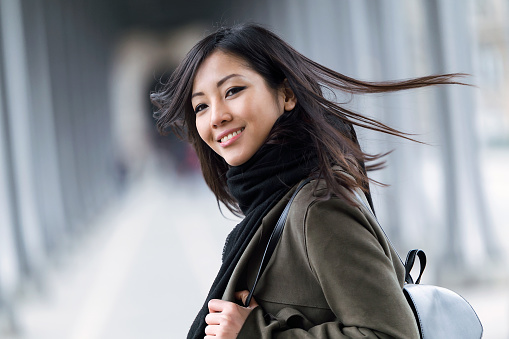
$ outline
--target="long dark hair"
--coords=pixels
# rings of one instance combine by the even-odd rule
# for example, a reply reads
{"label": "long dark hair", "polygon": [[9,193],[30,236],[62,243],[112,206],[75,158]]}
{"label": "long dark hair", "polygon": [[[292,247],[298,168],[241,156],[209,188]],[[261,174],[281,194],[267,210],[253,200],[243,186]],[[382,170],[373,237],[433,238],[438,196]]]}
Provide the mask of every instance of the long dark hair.
{"label": "long dark hair", "polygon": [[[195,125],[195,115],[191,103],[192,84],[198,67],[214,51],[219,50],[242,58],[250,68],[259,73],[271,88],[276,89],[284,85],[289,86],[293,91],[297,99],[297,106],[291,111],[286,113],[275,123],[267,142],[272,143],[284,143],[303,135],[310,137],[309,151],[317,153],[318,159],[317,175],[326,181],[329,192],[346,197],[342,188],[352,189],[359,187],[367,193],[369,192],[369,179],[366,172],[381,168],[383,164],[382,158],[385,154],[367,154],[361,150],[353,125],[412,140],[409,135],[388,126],[378,121],[354,112],[325,97],[324,91],[338,90],[351,94],[380,93],[404,90],[440,84],[461,84],[454,79],[463,74],[447,74],[426,76],[402,81],[372,82],[361,81],[344,75],[314,62],[298,52],[276,35],[257,24],[247,23],[228,27],[223,27],[199,41],[189,52],[173,73],[161,91],[151,94],[151,99],[157,110],[154,115],[160,133],[166,134],[171,130],[178,136],[188,140],[194,147],[199,158],[205,181],[220,202],[237,215],[241,213],[235,200],[229,192],[226,181],[226,175],[229,165],[200,138]],[[344,171],[337,171],[332,166],[338,166]]]}

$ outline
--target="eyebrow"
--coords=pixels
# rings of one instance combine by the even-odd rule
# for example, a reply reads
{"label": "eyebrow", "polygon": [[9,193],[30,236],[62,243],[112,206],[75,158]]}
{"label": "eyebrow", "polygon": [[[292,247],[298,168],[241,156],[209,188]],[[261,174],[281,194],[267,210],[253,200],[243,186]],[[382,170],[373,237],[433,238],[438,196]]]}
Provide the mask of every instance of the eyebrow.
{"label": "eyebrow", "polygon": [[[231,78],[241,76],[240,74],[234,74],[236,73],[228,75],[221,79],[217,82],[216,86],[219,87],[225,83],[225,82]],[[196,96],[204,95],[204,93],[202,92],[195,92],[197,93],[193,93],[191,99],[195,97]]]}

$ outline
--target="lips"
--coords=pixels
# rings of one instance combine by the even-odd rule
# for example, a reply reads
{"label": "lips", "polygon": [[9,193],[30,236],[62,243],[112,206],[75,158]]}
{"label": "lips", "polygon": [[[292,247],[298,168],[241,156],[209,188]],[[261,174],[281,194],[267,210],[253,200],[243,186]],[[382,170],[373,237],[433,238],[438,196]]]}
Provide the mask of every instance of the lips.
{"label": "lips", "polygon": [[233,131],[229,131],[222,135],[218,140],[218,142],[223,143],[225,143],[243,132],[244,128],[243,126],[242,128]]}

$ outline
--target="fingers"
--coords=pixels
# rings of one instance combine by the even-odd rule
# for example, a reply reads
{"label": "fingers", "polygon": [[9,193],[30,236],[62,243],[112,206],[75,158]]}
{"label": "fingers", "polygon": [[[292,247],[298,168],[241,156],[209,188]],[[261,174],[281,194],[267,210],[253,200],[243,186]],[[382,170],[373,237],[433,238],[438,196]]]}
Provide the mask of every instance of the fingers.
{"label": "fingers", "polygon": [[209,312],[212,313],[222,312],[229,302],[217,299],[211,299],[208,303]]}
{"label": "fingers", "polygon": [[[248,308],[244,307],[232,302],[215,299],[211,299],[208,304],[209,312],[205,317],[205,321],[208,325],[205,329],[206,338],[215,338],[232,339],[236,338],[252,309],[258,305],[253,299]],[[239,300],[246,300],[249,293],[248,291],[242,291],[235,294]]]}
{"label": "fingers", "polygon": [[221,313],[208,313],[205,318],[205,322],[209,325],[219,325],[221,321]]}
{"label": "fingers", "polygon": [[[244,306],[250,292],[247,290],[242,290],[244,291],[239,291],[235,293],[235,297],[236,299],[241,301]],[[254,308],[258,306],[258,305],[254,298],[251,298],[251,299],[250,303],[248,307],[250,308]]]}
{"label": "fingers", "polygon": [[218,332],[219,328],[219,326],[217,325],[208,325],[210,326],[206,326],[205,331],[206,337],[204,338],[210,338],[214,337],[215,338]]}
{"label": "fingers", "polygon": [[249,291],[245,290],[241,291],[235,292],[235,299],[241,301],[244,306],[246,301],[249,295]]}

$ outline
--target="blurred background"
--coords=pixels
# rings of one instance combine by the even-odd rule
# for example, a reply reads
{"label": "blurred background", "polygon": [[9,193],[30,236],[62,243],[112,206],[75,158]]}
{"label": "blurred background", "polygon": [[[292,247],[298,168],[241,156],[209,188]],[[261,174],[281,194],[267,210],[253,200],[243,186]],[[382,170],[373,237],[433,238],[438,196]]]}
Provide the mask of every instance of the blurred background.
{"label": "blurred background", "polygon": [[462,294],[475,308],[484,325],[486,339],[509,339],[509,213],[509,2],[505,0],[412,0],[408,1],[330,0],[189,1],[155,0],[0,0],[0,338],[22,339],[184,338],[218,269],[224,239],[238,219],[226,213],[222,216],[200,173],[196,157],[188,145],[172,136],[160,137],[155,130],[149,95],[161,80],[166,79],[193,44],[218,27],[250,20],[266,25],[308,57],[349,76],[372,81],[402,79],[433,74],[455,72],[471,74],[462,80],[475,86],[444,86],[389,95],[359,96],[348,102],[351,108],[412,134],[425,145],[359,130],[364,148],[372,153],[393,151],[387,158],[387,168],[370,175],[389,187],[372,186],[376,210],[381,222],[402,256],[411,248],[422,248],[428,253],[428,265],[422,282],[440,284]]}

